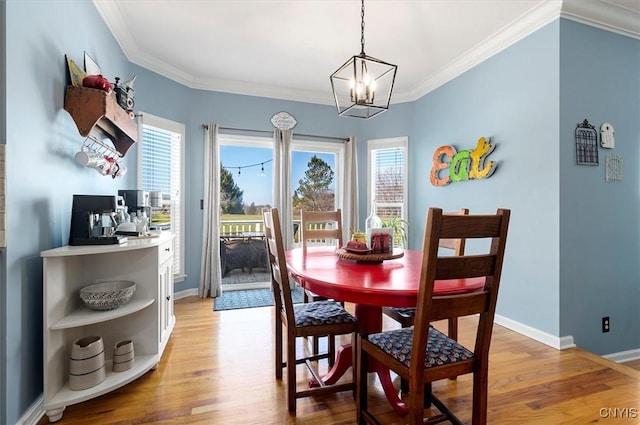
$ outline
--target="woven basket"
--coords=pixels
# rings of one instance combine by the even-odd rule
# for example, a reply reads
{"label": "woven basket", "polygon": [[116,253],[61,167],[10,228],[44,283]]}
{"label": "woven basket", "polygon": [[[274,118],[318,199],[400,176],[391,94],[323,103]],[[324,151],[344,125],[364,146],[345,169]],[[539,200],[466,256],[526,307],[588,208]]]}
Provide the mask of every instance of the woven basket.
{"label": "woven basket", "polygon": [[111,310],[119,307],[129,302],[137,288],[135,282],[129,281],[109,281],[94,284],[84,287],[80,291],[80,297],[88,308],[95,310]]}
{"label": "woven basket", "polygon": [[381,263],[385,260],[388,260],[400,258],[404,256],[404,251],[397,249],[390,253],[375,253],[361,254],[348,252],[343,248],[336,250],[339,257],[344,260],[349,260],[364,263]]}

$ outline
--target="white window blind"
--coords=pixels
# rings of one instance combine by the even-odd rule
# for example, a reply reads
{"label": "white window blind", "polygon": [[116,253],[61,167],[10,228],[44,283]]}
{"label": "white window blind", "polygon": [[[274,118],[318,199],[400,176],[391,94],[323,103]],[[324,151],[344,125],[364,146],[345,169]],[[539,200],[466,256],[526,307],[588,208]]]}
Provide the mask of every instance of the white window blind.
{"label": "white window blind", "polygon": [[368,180],[369,194],[369,205],[375,198],[377,215],[384,221],[389,218],[398,218],[407,221],[407,198],[408,194],[407,183],[407,138],[369,140],[368,145],[368,154],[369,176]]}
{"label": "white window blind", "polygon": [[373,196],[376,201],[377,212],[380,217],[402,217],[403,213],[405,177],[404,162],[404,150],[401,148],[385,148],[373,150],[374,187]]}
{"label": "white window blind", "polygon": [[184,240],[183,201],[182,197],[183,177],[183,145],[184,133],[179,126],[169,125],[170,121],[150,118],[148,114],[143,114],[141,153],[140,181],[141,189],[147,191],[161,191],[163,195],[163,207],[153,208],[151,225],[166,231],[171,231],[174,235],[174,274],[181,277],[184,272],[184,261],[183,254]]}

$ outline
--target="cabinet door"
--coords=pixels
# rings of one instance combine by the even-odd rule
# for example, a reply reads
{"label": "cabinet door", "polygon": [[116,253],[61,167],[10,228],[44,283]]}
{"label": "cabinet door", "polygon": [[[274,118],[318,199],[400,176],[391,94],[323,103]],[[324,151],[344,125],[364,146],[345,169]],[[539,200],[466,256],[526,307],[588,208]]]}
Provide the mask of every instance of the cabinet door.
{"label": "cabinet door", "polygon": [[174,321],[173,302],[173,263],[172,258],[161,265],[159,271],[159,285],[161,297],[160,298],[160,343],[162,347],[166,344]]}

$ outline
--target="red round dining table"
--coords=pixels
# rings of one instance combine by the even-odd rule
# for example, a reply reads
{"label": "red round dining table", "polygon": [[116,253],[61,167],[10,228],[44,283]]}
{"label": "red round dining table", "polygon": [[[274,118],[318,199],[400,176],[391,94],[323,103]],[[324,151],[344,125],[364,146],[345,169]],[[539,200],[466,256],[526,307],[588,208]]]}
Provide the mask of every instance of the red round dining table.
{"label": "red round dining table", "polygon": [[[301,286],[322,296],[355,304],[355,315],[358,319],[360,332],[364,334],[376,333],[382,331],[382,306],[403,307],[416,307],[422,259],[422,251],[404,250],[401,258],[386,260],[380,263],[372,263],[341,259],[337,253],[335,247],[310,247],[294,249],[286,252],[286,259],[289,272]],[[436,281],[434,287],[434,296],[471,292],[483,288],[485,278]],[[352,364],[353,360],[352,344],[348,343],[339,348],[334,366],[322,380],[327,384],[332,384],[338,381]],[[373,369],[378,375],[387,398],[397,412],[404,414],[408,411],[405,403],[400,399],[392,384],[389,370],[377,363]]]}

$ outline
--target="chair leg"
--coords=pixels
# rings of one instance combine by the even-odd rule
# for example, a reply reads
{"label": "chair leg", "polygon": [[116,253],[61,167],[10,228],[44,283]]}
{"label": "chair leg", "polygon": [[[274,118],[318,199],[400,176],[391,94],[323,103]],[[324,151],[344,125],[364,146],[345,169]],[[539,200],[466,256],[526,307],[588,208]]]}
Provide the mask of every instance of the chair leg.
{"label": "chair leg", "polygon": [[[431,400],[432,387],[431,383],[426,383],[424,387],[424,399],[423,404],[424,408],[430,408],[432,403]],[[401,377],[401,390],[402,394],[409,394],[409,386],[408,381]]]}
{"label": "chair leg", "polygon": [[487,397],[488,387],[487,364],[481,367],[482,370],[474,374],[473,380],[472,419],[472,425],[486,425],[487,421]]}
{"label": "chair leg", "polygon": [[407,416],[408,424],[413,425],[423,424],[424,416],[424,409],[425,397],[427,396],[424,392],[428,384],[423,384],[410,389],[409,394],[408,405],[409,411]]}
{"label": "chair leg", "polygon": [[455,318],[449,318],[448,321],[448,337],[456,341],[458,340],[458,319],[454,317]]}
{"label": "chair leg", "polygon": [[[458,340],[458,318],[454,317],[448,319],[448,337],[456,341]],[[455,376],[450,378],[450,380],[456,380],[458,376]]]}
{"label": "chair leg", "polygon": [[335,362],[335,336],[333,335],[328,335],[327,337],[328,341],[327,346],[328,344],[328,359],[329,367],[333,367],[333,366]]}
{"label": "chair leg", "polygon": [[366,353],[361,350],[361,337],[359,334],[356,339],[357,340],[355,348],[357,352],[356,357],[356,381],[357,385],[356,396],[356,421],[358,425],[366,425],[367,422],[363,415],[368,409],[368,378],[367,374],[368,364],[368,359]]}
{"label": "chair leg", "polygon": [[275,375],[278,380],[282,379],[283,373],[283,328],[282,323],[278,315],[276,315],[275,324]]}
{"label": "chair leg", "polygon": [[312,351],[314,355],[318,355],[319,351],[319,337],[317,336],[313,336],[312,339]]}
{"label": "chair leg", "polygon": [[296,360],[295,339],[294,337],[292,341],[288,336],[287,341],[287,396],[288,410],[291,412],[295,412],[297,399],[296,394]]}
{"label": "chair leg", "polygon": [[[401,391],[403,394],[407,394],[409,391],[409,386],[408,381],[407,381],[403,378],[401,378]],[[400,323],[402,328],[410,327],[412,325],[405,321],[401,321]]]}
{"label": "chair leg", "polygon": [[353,397],[356,401],[357,391],[357,386],[358,360],[357,356],[358,352],[357,348],[358,346],[358,342],[357,333],[353,333],[351,338],[352,344],[352,382],[354,383],[353,388]]}

